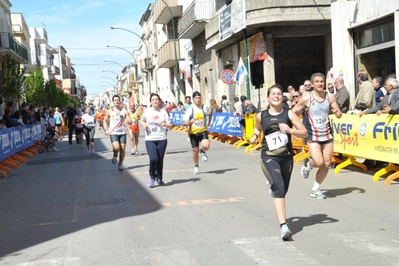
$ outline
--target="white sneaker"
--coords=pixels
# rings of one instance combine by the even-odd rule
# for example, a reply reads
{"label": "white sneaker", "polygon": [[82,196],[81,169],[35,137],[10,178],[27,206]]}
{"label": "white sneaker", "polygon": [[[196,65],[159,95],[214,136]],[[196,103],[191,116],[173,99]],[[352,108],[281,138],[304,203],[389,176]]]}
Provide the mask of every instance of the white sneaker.
{"label": "white sneaker", "polygon": [[91,154],[95,154],[95,149],[93,148],[92,147]]}
{"label": "white sneaker", "polygon": [[53,147],[54,152],[55,151],[59,151],[60,150],[55,147]]}
{"label": "white sneaker", "polygon": [[207,162],[208,158],[205,152],[200,152],[202,161],[205,162]]}
{"label": "white sneaker", "polygon": [[119,164],[118,167],[119,170],[122,171],[124,170],[123,165]]}
{"label": "white sneaker", "polygon": [[87,155],[90,155],[91,153],[90,149],[87,150]]}
{"label": "white sneaker", "polygon": [[199,174],[199,168],[200,167],[196,166],[194,168],[194,173],[195,175]]}

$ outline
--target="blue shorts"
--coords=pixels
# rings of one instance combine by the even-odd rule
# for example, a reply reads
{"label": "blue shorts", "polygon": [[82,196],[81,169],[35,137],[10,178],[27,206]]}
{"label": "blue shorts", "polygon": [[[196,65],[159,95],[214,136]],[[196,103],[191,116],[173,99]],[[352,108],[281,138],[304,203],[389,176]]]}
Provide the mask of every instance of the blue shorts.
{"label": "blue shorts", "polygon": [[126,144],[126,134],[116,135],[117,134],[113,135],[110,135],[110,137],[111,143],[116,142],[118,142],[122,144]]}

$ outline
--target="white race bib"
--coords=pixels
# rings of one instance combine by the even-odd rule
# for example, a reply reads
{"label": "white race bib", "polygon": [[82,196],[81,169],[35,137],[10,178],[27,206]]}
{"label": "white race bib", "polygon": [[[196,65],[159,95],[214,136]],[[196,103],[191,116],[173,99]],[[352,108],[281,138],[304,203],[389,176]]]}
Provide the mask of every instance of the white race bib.
{"label": "white race bib", "polygon": [[288,143],[288,137],[285,131],[278,131],[265,136],[265,139],[268,145],[270,151],[271,151],[284,146]]}
{"label": "white race bib", "polygon": [[194,123],[194,127],[199,128],[205,127],[204,126],[204,120],[196,120]]}
{"label": "white race bib", "polygon": [[315,122],[316,125],[323,125],[327,123],[327,119],[328,119],[326,114],[321,114],[323,115],[317,115],[313,116],[313,118]]}

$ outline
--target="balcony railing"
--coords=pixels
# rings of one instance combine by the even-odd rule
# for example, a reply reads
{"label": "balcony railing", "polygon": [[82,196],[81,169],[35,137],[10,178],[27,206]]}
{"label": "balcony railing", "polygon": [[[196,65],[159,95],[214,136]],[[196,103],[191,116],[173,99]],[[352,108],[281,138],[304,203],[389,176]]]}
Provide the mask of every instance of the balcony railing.
{"label": "balcony railing", "polygon": [[179,39],[192,39],[200,34],[205,28],[205,24],[211,20],[215,15],[215,6],[214,1],[208,0],[207,1],[201,0],[202,1],[196,0],[186,11],[181,18],[178,23],[178,29]]}
{"label": "balcony railing", "polygon": [[[174,40],[170,40],[164,44],[158,51],[157,61],[160,68],[168,68],[176,65],[175,55],[174,50]],[[178,60],[180,60],[180,44],[179,40],[176,40],[176,47]]]}
{"label": "balcony railing", "polygon": [[[7,32],[0,32],[0,44],[1,48],[6,49],[8,49],[12,51],[26,62],[28,62],[28,54],[27,49],[14,38],[13,35]],[[18,61],[22,63],[20,59]]]}
{"label": "balcony railing", "polygon": [[172,13],[174,18],[178,18],[181,17],[182,13],[182,6],[178,4],[178,0],[164,0],[169,7],[170,11],[162,0],[157,0],[154,7],[154,15],[155,23],[158,24],[162,24],[166,25],[171,21],[171,17],[170,10]]}

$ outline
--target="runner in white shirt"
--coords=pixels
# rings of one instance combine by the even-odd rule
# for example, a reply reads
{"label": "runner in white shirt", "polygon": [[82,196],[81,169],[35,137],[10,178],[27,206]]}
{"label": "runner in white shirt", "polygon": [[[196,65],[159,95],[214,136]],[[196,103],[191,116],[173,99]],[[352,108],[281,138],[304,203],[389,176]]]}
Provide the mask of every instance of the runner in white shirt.
{"label": "runner in white shirt", "polygon": [[113,102],[114,106],[109,109],[106,114],[104,118],[104,122],[103,126],[105,130],[105,134],[110,137],[111,142],[113,147],[113,154],[112,163],[116,165],[118,154],[119,152],[119,159],[118,168],[121,172],[123,169],[122,165],[125,157],[126,143],[126,137],[127,131],[125,121],[126,120],[128,125],[133,124],[127,110],[123,109],[121,104],[121,100],[119,95],[113,95]]}
{"label": "runner in white shirt", "polygon": [[96,123],[94,114],[91,114],[91,110],[90,106],[86,106],[86,113],[82,116],[82,120],[81,123],[84,127],[83,128],[83,132],[85,136],[86,140],[87,150],[87,155],[93,154],[95,153],[94,144],[95,124]]}
{"label": "runner in white shirt", "polygon": [[145,146],[150,159],[149,168],[150,177],[148,185],[151,189],[153,186],[156,179],[159,186],[164,186],[165,184],[163,180],[163,163],[167,145],[167,128],[171,129],[173,126],[170,121],[169,115],[166,110],[162,108],[162,102],[158,94],[152,93],[150,97],[151,107],[145,109],[140,121],[141,124],[146,131],[145,136]]}

